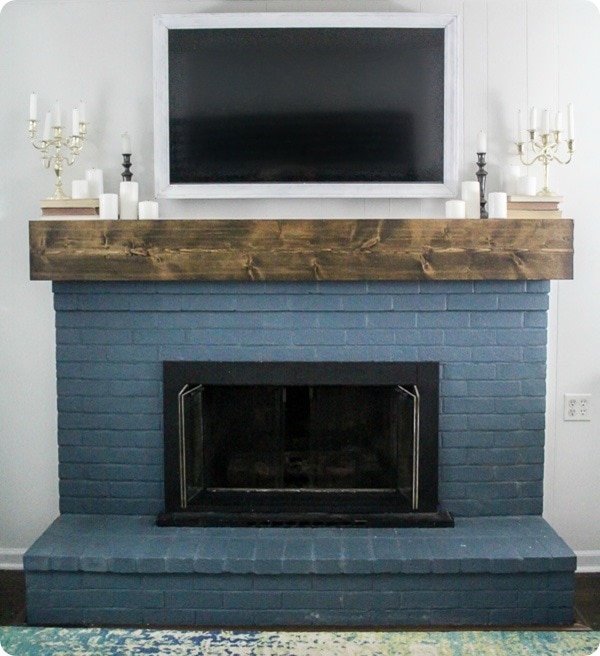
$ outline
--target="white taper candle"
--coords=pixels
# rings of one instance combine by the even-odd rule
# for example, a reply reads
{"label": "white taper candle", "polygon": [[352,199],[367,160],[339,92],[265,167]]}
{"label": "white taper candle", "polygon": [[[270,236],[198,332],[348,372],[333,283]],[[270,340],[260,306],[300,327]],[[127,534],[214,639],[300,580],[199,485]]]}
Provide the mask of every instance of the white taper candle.
{"label": "white taper candle", "polygon": [[37,94],[33,91],[30,96],[29,115],[30,120],[37,120]]}

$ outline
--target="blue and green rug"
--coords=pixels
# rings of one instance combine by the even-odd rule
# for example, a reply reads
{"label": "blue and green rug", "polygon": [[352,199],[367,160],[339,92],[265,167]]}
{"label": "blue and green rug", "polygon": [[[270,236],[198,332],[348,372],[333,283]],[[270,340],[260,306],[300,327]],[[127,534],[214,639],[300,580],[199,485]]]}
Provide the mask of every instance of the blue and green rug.
{"label": "blue and green rug", "polygon": [[514,631],[387,632],[217,631],[200,631],[136,629],[0,627],[0,655],[4,656],[3,651],[12,656],[118,656],[140,655],[181,656],[201,655],[220,656],[504,656],[588,656],[597,651],[600,644],[600,632],[588,631]]}

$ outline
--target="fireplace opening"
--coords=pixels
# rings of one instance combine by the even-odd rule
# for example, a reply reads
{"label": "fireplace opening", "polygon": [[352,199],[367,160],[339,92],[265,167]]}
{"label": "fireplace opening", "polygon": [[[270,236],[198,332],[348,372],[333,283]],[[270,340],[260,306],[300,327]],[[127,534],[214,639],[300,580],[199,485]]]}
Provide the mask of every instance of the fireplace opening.
{"label": "fireplace opening", "polygon": [[451,517],[437,507],[437,427],[439,366],[435,363],[334,363],[164,362],[165,475],[165,512],[158,517],[159,525],[358,526],[450,525]]}

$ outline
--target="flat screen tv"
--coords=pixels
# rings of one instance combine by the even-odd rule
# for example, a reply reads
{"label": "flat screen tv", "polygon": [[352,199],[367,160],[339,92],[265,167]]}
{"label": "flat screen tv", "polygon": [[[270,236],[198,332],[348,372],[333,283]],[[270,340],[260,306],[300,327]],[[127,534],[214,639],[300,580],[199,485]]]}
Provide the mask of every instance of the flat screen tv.
{"label": "flat screen tv", "polygon": [[280,13],[161,15],[154,18],[155,121],[155,172],[157,196],[171,198],[351,197],[441,197],[455,195],[457,180],[458,72],[457,17],[446,15],[395,13],[299,13]]}

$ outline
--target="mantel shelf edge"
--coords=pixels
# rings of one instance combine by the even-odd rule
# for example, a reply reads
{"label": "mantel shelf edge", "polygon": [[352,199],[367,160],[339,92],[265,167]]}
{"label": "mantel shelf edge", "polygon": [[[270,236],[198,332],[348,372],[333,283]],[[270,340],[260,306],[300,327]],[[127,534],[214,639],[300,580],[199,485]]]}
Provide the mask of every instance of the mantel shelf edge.
{"label": "mantel shelf edge", "polygon": [[71,281],[321,281],[496,280],[556,280],[573,278],[573,221],[569,219],[502,219],[480,220],[416,219],[250,219],[122,221],[77,220],[34,220],[29,223],[30,249],[30,279],[36,280]]}

